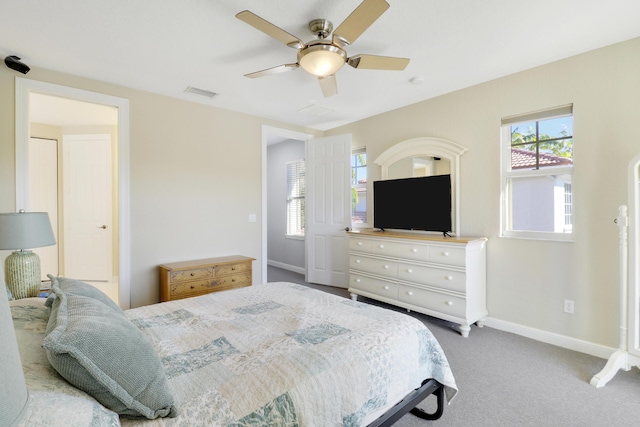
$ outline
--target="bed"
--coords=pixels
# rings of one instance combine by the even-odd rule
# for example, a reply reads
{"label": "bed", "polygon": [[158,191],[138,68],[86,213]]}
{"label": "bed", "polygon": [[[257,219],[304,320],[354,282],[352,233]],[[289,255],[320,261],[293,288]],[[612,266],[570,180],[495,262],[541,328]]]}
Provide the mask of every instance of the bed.
{"label": "bed", "polygon": [[[9,301],[27,385],[33,398],[39,402],[30,406],[32,424],[53,401],[59,412],[71,398],[73,411],[89,425],[156,426],[264,426],[268,425],[305,426],[367,426],[390,425],[432,393],[437,396],[438,408],[433,414],[413,411],[427,420],[437,418],[458,391],[444,352],[429,330],[419,321],[407,315],[291,283],[268,283],[122,311],[97,289],[78,281],[52,277],[53,291],[49,298],[31,298]],[[62,425],[72,425],[66,417]],[[80,408],[87,413],[80,417]]]}

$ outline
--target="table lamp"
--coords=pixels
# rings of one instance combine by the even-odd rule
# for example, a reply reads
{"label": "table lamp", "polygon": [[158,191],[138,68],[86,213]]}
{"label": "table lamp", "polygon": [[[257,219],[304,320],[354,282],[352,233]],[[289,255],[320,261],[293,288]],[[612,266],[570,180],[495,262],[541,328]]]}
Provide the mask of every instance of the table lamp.
{"label": "table lamp", "polygon": [[49,246],[56,244],[49,218],[47,212],[27,212],[22,211],[15,213],[0,213],[0,249],[9,250],[15,250],[5,259],[5,281],[15,299],[37,296],[41,286],[41,277],[40,260],[38,255],[27,249]]}

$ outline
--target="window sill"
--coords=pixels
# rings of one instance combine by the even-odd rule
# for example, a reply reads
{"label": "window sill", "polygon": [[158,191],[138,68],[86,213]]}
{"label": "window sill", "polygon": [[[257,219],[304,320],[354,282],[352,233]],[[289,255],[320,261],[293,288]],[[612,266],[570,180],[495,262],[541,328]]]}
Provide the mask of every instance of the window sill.
{"label": "window sill", "polygon": [[525,240],[530,240],[543,241],[565,243],[574,243],[574,235],[568,233],[564,234],[560,233],[550,233],[528,232],[502,232],[499,237],[503,238]]}
{"label": "window sill", "polygon": [[302,241],[306,239],[305,238],[304,236],[296,235],[285,235],[285,238],[294,240],[298,240]]}

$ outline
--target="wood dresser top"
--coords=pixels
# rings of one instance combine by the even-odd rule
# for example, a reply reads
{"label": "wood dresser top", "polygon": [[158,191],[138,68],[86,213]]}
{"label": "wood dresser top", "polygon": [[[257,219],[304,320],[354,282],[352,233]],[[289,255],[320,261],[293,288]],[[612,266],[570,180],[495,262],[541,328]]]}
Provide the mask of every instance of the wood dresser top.
{"label": "wood dresser top", "polygon": [[212,264],[224,264],[237,262],[241,262],[252,261],[256,259],[254,258],[237,255],[233,255],[231,256],[227,256],[203,259],[169,263],[163,264],[161,266],[168,270],[175,270],[193,268],[208,266]]}
{"label": "wood dresser top", "polygon": [[438,242],[455,243],[468,243],[477,240],[489,240],[485,237],[476,237],[462,236],[444,237],[440,234],[426,234],[398,231],[392,231],[386,230],[382,231],[370,228],[366,228],[364,229],[350,230],[348,233],[355,236],[382,237],[399,238],[419,240]]}

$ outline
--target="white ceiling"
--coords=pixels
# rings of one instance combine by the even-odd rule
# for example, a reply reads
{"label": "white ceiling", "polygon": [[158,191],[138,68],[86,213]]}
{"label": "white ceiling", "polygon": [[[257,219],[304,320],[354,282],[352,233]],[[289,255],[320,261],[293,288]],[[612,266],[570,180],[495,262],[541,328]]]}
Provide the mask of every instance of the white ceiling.
{"label": "white ceiling", "polygon": [[[405,71],[360,70],[345,66],[337,74],[339,95],[324,99],[316,79],[301,69],[256,79],[245,78],[243,74],[297,61],[295,51],[234,17],[238,12],[247,9],[305,41],[313,39],[307,25],[310,20],[321,17],[331,20],[335,28],[360,4],[361,0],[271,0],[191,0],[169,1],[147,0],[0,0],[0,56],[17,55],[29,66],[49,69],[317,129],[324,130],[489,80],[608,45],[640,36],[640,0],[388,0],[391,7],[346,50],[350,56],[361,53],[412,58]],[[210,99],[183,92],[189,86],[217,92],[217,97]],[[332,111],[322,116],[298,112],[311,104]],[[423,84],[411,84],[412,77],[423,78]]]}

